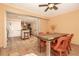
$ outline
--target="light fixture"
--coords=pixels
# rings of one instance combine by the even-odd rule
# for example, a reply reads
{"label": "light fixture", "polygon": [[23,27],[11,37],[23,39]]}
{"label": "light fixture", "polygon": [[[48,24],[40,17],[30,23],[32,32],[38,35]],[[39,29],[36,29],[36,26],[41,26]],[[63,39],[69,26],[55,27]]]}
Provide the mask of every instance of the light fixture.
{"label": "light fixture", "polygon": [[50,4],[52,3],[48,4],[49,9],[51,9],[54,5],[55,4]]}

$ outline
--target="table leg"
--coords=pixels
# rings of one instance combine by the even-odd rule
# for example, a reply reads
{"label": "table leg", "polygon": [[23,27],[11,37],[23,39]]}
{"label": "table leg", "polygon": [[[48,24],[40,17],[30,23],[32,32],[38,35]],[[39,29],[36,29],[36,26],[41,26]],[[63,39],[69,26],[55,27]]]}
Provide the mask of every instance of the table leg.
{"label": "table leg", "polygon": [[50,56],[50,50],[51,52],[50,43],[52,41],[47,41],[46,44],[46,55],[49,56]]}

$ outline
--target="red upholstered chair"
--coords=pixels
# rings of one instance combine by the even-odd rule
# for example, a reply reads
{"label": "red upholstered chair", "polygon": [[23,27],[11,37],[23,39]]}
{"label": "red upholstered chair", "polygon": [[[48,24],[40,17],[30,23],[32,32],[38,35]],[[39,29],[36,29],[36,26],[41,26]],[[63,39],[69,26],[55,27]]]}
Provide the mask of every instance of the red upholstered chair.
{"label": "red upholstered chair", "polygon": [[50,34],[50,32],[46,32],[46,34]]}
{"label": "red upholstered chair", "polygon": [[69,54],[71,49],[72,51],[71,46],[71,40],[74,35],[75,34],[69,34],[71,35],[66,35],[70,37],[68,44],[69,44],[68,47],[68,52]]}
{"label": "red upholstered chair", "polygon": [[46,35],[46,33],[44,32],[39,32],[39,35]]}
{"label": "red upholstered chair", "polygon": [[68,42],[70,38],[66,36],[64,36],[57,39],[57,44],[56,45],[51,47],[53,51],[56,51],[54,52],[58,54],[57,55],[63,56],[61,55],[67,55],[68,53],[67,49],[68,47]]}
{"label": "red upholstered chair", "polygon": [[46,43],[47,42],[40,39],[40,52],[41,52],[43,48],[45,52]]}
{"label": "red upholstered chair", "polygon": [[[43,41],[43,39],[40,39],[40,51],[41,53],[41,49],[45,47],[46,47],[46,41]],[[42,32],[40,32],[39,35],[46,35],[46,33]]]}

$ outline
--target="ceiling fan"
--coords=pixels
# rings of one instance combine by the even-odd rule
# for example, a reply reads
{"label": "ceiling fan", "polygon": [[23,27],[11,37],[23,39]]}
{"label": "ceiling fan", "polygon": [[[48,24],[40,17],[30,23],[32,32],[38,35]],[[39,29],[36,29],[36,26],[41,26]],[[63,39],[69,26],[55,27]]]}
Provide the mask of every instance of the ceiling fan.
{"label": "ceiling fan", "polygon": [[39,7],[43,7],[47,6],[47,9],[46,7],[45,12],[49,9],[52,10],[52,9],[57,10],[59,8],[55,5],[61,4],[59,3],[49,3],[47,4],[39,5]]}

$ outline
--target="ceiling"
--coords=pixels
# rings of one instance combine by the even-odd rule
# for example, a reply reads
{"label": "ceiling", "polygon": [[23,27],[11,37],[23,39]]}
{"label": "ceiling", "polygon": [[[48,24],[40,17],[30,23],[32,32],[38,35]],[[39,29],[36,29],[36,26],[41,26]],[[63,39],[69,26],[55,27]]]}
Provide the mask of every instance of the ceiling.
{"label": "ceiling", "polygon": [[58,9],[59,10],[49,10],[46,12],[43,11],[47,8],[45,7],[40,7],[37,5],[42,4],[48,4],[46,3],[10,3],[9,6],[11,4],[17,6],[26,10],[28,9],[29,10],[39,14],[42,15],[49,17],[58,15],[64,13],[68,12],[79,9],[79,3],[62,3],[57,5]]}

